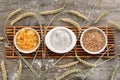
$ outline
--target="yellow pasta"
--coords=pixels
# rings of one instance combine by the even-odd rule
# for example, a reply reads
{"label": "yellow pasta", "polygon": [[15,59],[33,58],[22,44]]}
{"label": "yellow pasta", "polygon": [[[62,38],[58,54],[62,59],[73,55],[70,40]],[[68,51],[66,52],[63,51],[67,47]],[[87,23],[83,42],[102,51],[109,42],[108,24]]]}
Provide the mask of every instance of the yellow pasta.
{"label": "yellow pasta", "polygon": [[36,33],[34,33],[36,32],[30,29],[22,29],[18,34],[16,38],[16,41],[17,45],[20,49],[27,50],[32,50],[37,46],[38,42],[38,37]]}

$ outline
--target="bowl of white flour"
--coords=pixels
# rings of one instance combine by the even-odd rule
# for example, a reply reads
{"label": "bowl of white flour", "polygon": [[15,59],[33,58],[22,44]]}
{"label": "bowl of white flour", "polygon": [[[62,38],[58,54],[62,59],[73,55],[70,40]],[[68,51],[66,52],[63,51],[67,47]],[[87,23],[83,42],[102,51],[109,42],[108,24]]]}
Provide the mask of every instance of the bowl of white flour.
{"label": "bowl of white flour", "polygon": [[48,48],[49,49],[54,52],[57,53],[66,53],[70,51],[74,48],[76,44],[76,39],[77,41],[76,36],[73,31],[67,28],[63,27],[56,27],[52,29],[47,33],[47,34],[45,38],[45,41],[46,45]]}

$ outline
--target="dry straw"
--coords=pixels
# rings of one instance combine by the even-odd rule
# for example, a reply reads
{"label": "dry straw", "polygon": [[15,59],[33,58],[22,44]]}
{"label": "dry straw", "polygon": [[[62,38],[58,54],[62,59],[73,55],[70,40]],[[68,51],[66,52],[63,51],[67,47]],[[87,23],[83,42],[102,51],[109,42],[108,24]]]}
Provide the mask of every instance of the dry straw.
{"label": "dry straw", "polygon": [[81,70],[79,69],[71,69],[63,73],[58,77],[57,76],[56,80],[60,80],[69,75],[76,72],[81,72]]}
{"label": "dry straw", "polygon": [[22,64],[20,60],[19,67],[17,77],[17,79],[15,80],[21,80],[21,77],[20,79],[22,72]]}
{"label": "dry straw", "polygon": [[73,10],[68,10],[68,13],[72,14],[76,16],[85,20],[88,20],[88,18],[83,14],[77,11]]}
{"label": "dry straw", "polygon": [[7,80],[7,73],[6,68],[3,60],[1,63],[2,74],[3,80]]}
{"label": "dry straw", "polygon": [[66,63],[68,64],[59,65],[56,67],[61,68],[67,68],[72,66],[80,62],[78,61],[73,61],[75,62]]}
{"label": "dry straw", "polygon": [[11,21],[11,25],[13,25],[17,22],[26,17],[31,16],[35,16],[35,13],[31,12],[27,12],[25,13],[24,13],[18,16],[18,17]]}

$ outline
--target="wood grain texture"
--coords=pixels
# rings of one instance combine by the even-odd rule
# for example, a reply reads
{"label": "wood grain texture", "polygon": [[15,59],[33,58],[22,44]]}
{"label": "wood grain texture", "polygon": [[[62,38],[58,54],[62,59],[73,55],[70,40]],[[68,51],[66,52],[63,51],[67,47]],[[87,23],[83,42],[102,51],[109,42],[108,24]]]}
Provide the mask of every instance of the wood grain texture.
{"label": "wood grain texture", "polygon": [[[105,58],[110,58],[115,55],[114,50],[115,52],[115,48],[114,33],[114,29],[113,27],[103,26],[95,26],[103,30],[107,36],[108,38],[108,44],[105,50],[99,54],[93,55],[87,53],[81,48],[80,41],[78,40],[75,48],[68,53],[67,54],[64,58],[75,58],[75,50],[77,50],[78,56],[80,56],[82,58],[98,58],[105,52],[106,52],[104,56],[102,57]],[[13,46],[10,46],[14,48],[15,48],[13,42],[14,35],[15,35],[18,30],[24,27],[29,27],[33,28],[39,32],[39,34],[41,33],[39,27],[40,26],[7,26],[6,33],[7,36],[9,41],[10,41]],[[45,56],[45,58],[48,58],[48,54],[50,58],[59,58],[63,55],[65,54],[57,54],[51,51],[50,51],[46,46],[44,50]],[[17,56],[14,52],[14,50],[9,49],[11,48],[6,47],[6,58],[19,58],[19,56]],[[24,58],[34,58],[35,52],[34,52],[30,54],[25,54],[21,53]],[[78,33],[78,31],[76,27],[72,26],[63,26],[66,27],[70,29],[77,35]],[[38,54],[36,58],[42,58],[42,47],[40,47],[38,51]],[[53,28],[57,26],[49,26],[47,30],[47,32]],[[86,26],[84,27],[83,27],[82,31],[83,31],[87,28],[92,27],[90,26]],[[43,26],[44,30],[43,28],[44,32],[46,30],[46,26]],[[113,46],[109,51],[105,51],[109,49],[109,47],[110,47]]]}

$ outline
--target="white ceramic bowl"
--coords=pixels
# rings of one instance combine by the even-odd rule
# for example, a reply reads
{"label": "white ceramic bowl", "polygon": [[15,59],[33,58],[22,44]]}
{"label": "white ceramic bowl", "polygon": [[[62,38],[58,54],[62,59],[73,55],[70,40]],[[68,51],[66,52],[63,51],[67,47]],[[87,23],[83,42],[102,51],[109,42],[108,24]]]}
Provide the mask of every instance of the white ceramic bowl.
{"label": "white ceramic bowl", "polygon": [[[47,34],[45,38],[45,42],[47,47],[52,51],[56,53],[66,53],[72,50],[76,44],[76,34],[75,36],[74,32],[71,32],[73,31],[69,29],[64,27],[58,27],[51,29]],[[68,48],[64,50],[60,50],[56,49],[52,46],[50,40],[52,39],[50,39],[52,35],[56,30],[65,30],[68,34],[69,32],[69,34],[71,38],[71,44]]]}
{"label": "white ceramic bowl", "polygon": [[[104,50],[106,48],[108,41],[106,34],[104,33],[105,32],[100,29],[95,27],[91,27],[83,31],[83,33],[81,35],[80,42],[82,47],[87,53],[94,54],[98,54]],[[88,31],[90,30],[96,30],[100,31],[103,35],[105,39],[105,43],[102,49],[98,51],[94,52],[92,52],[86,49],[83,44],[82,39],[84,34]]]}
{"label": "white ceramic bowl", "polygon": [[[23,53],[31,53],[35,51],[40,45],[40,38],[39,34],[35,29],[26,27],[21,29],[15,34],[14,39],[14,44],[17,50],[18,50]],[[16,43],[16,38],[18,34],[21,30],[25,30],[23,29],[28,29],[32,30],[37,34],[38,38],[38,44],[34,49],[27,51],[29,50],[24,50],[19,48]]]}

